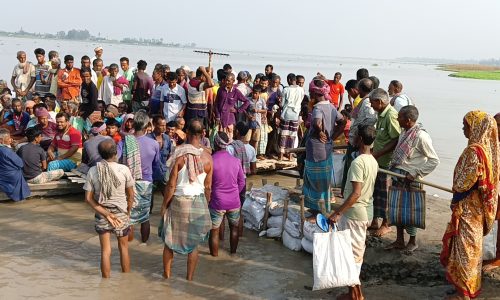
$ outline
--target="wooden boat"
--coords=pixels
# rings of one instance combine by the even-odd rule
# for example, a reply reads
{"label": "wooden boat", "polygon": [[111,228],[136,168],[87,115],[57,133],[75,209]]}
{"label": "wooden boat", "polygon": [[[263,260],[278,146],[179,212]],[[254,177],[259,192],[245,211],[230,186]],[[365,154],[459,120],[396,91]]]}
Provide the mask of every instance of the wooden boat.
{"label": "wooden boat", "polygon": [[[84,192],[83,187],[85,180],[85,175],[75,170],[70,172],[66,172],[65,174],[67,178],[56,181],[46,183],[42,184],[28,184],[32,195],[28,198],[39,197],[47,197],[60,196],[74,194],[80,194]],[[5,201],[10,199],[7,195],[0,191],[0,201]]]}

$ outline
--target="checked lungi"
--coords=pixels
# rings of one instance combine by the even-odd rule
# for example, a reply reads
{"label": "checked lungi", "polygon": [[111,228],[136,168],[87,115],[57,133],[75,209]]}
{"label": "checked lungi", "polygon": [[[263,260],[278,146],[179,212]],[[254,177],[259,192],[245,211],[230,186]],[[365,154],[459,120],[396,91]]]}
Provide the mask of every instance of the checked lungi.
{"label": "checked lungi", "polygon": [[328,158],[324,161],[316,162],[305,160],[304,178],[303,191],[305,207],[315,210],[320,211],[319,200],[324,200],[326,211],[330,212],[330,206],[333,172],[333,155],[330,154]]}
{"label": "checked lungi", "polygon": [[294,121],[283,121],[280,126],[281,133],[280,142],[280,152],[283,153],[285,152],[285,149],[290,149],[294,148],[295,144],[295,139],[297,138],[297,134],[299,123],[298,119]]}
{"label": "checked lungi", "polygon": [[376,178],[374,187],[373,200],[373,215],[374,219],[376,218],[380,218],[387,219],[387,206],[388,192],[388,188],[390,184],[390,179],[388,175],[384,173],[378,172]]}
{"label": "checked lungi", "polygon": [[149,220],[150,204],[151,206],[153,187],[153,183],[148,181],[136,180],[134,191],[134,204],[131,211],[130,221],[130,225],[141,224]]}

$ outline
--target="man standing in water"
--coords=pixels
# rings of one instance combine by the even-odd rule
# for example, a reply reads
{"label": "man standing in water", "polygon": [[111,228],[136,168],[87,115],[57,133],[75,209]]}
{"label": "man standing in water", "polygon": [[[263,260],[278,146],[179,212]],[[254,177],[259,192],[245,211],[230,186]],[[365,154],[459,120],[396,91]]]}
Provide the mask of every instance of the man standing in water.
{"label": "man standing in water", "polygon": [[[234,126],[236,122],[235,115],[238,112],[245,112],[250,103],[248,99],[236,88],[234,86],[235,77],[232,73],[228,73],[222,81],[222,87],[218,90],[217,97],[215,103],[215,114],[217,121],[221,126],[221,130],[227,133],[230,139],[232,139],[233,135]],[[235,104],[239,101],[243,103],[241,107],[237,109]]]}
{"label": "man standing in water", "polygon": [[[390,104],[388,93],[382,89],[379,88],[372,91],[369,96],[369,100],[372,108],[377,112],[378,118],[376,125],[377,133],[373,148],[373,156],[376,158],[380,168],[388,169],[392,154],[397,144],[401,132],[401,128],[398,121],[398,113]],[[391,228],[388,226],[387,213],[387,203],[389,179],[387,174],[379,172],[376,179],[374,192],[373,196],[374,200],[374,214],[372,224],[369,228],[377,231],[373,234],[380,237],[390,232]],[[382,223],[380,227],[378,225],[378,218],[382,218]]]}
{"label": "man standing in water", "polygon": [[101,142],[98,146],[98,151],[103,160],[89,170],[84,188],[86,201],[95,211],[95,229],[99,236],[101,248],[101,272],[103,278],[109,278],[111,270],[111,252],[110,233],[114,233],[118,240],[118,247],[120,254],[120,259],[122,272],[126,273],[130,272],[130,260],[128,250],[128,240],[127,236],[130,229],[129,224],[129,219],[134,197],[134,181],[128,167],[117,163],[117,147],[112,139],[108,139]]}
{"label": "man standing in water", "polygon": [[211,197],[213,166],[212,158],[208,152],[203,149],[201,142],[203,127],[200,121],[192,118],[187,127],[187,142],[179,146],[167,162],[167,167],[171,170],[161,210],[162,222],[159,231],[161,237],[165,244],[163,254],[164,278],[170,278],[174,252],[188,255],[187,266],[187,280],[191,281],[198,261],[198,244],[206,239],[208,233],[211,228],[211,220],[208,207]]}

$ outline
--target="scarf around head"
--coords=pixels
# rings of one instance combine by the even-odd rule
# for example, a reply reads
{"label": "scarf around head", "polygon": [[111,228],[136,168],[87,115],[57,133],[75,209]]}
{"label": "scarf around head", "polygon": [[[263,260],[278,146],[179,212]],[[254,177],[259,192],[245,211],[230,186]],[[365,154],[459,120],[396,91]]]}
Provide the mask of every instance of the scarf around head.
{"label": "scarf around head", "polygon": [[[326,100],[331,101],[330,92],[330,86],[324,81],[320,79],[316,78],[315,78],[310,82],[309,87],[309,93],[314,93],[319,94],[325,97]],[[315,81],[319,80],[323,81],[323,85],[322,87],[318,87],[315,82]]]}

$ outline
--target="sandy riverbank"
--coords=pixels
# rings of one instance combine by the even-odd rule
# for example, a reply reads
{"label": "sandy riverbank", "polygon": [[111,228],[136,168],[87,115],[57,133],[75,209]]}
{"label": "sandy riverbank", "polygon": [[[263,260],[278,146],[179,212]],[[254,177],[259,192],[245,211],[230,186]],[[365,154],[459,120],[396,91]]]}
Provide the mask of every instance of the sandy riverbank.
{"label": "sandy riverbank", "polygon": [[[258,237],[256,232],[245,231],[236,256],[230,256],[227,251],[228,242],[218,258],[211,258],[206,245],[201,246],[201,256],[194,283],[184,281],[186,258],[179,255],[175,257],[172,279],[165,280],[161,277],[162,267],[162,243],[156,235],[161,197],[156,195],[154,213],[151,220],[152,234],[147,246],[140,246],[137,240],[131,243],[132,274],[120,274],[117,248],[113,247],[112,276],[111,280],[102,280],[99,275],[99,240],[93,229],[93,213],[83,201],[82,195],[50,199],[32,199],[19,203],[0,203],[0,285],[0,299],[25,299],[29,297],[40,299],[156,299],[160,297],[171,299],[284,299],[329,299],[345,290],[339,289],[312,292],[308,287],[312,287],[312,256],[304,252],[292,252],[276,241]],[[441,236],[449,217],[448,200],[430,198],[428,202],[427,231],[419,231],[420,249],[410,256],[397,252],[385,252],[381,247],[396,237],[393,233],[382,239],[370,239],[364,269],[363,285],[368,299],[441,299],[447,287],[438,259]],[[500,271],[485,277],[483,298],[500,299]],[[275,175],[267,177],[270,183],[278,181],[285,186],[295,186],[295,179]],[[251,180],[257,186],[263,176],[255,176]]]}

